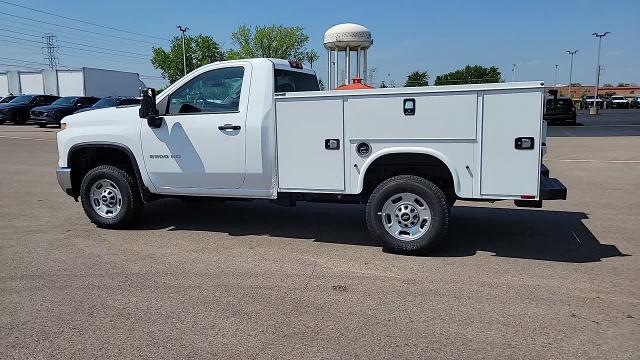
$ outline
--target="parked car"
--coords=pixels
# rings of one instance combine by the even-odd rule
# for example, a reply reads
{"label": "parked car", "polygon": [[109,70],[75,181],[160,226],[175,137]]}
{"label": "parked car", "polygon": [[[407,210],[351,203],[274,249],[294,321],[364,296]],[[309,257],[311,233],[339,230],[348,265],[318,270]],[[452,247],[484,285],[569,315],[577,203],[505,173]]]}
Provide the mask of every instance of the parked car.
{"label": "parked car", "polygon": [[0,104],[0,124],[6,121],[10,121],[16,124],[25,124],[29,118],[30,114],[30,110],[36,107],[51,104],[59,98],[58,96],[48,95],[21,95],[6,103]]}
{"label": "parked car", "polygon": [[4,96],[1,100],[0,98],[0,103],[7,103],[16,98],[18,96],[13,95],[9,95],[5,97]]}
{"label": "parked car", "polygon": [[141,101],[139,98],[129,97],[107,97],[103,98],[94,104],[93,106],[77,110],[75,113],[79,113],[98,109],[103,108],[122,106],[131,105],[139,105]]}
{"label": "parked car", "polygon": [[640,96],[635,96],[630,103],[631,108],[640,108]]}
{"label": "parked car", "polygon": [[70,115],[79,109],[87,108],[92,106],[100,99],[95,97],[86,97],[70,96],[60,98],[51,104],[46,106],[42,106],[33,108],[30,113],[31,119],[40,127],[45,127],[49,125],[53,125],[60,126],[60,122],[65,116]]}
{"label": "parked car", "polygon": [[575,124],[577,115],[575,106],[571,98],[565,97],[554,97],[546,100],[544,113],[543,118],[550,123],[560,121],[568,121],[573,124]]}
{"label": "parked car", "polygon": [[[594,97],[593,95],[589,95],[587,96],[583,96],[582,99],[582,107],[586,109],[594,106]],[[601,109],[605,108],[604,107],[604,101],[598,97],[595,101],[597,107]]]}
{"label": "parked car", "polygon": [[612,96],[608,99],[607,103],[607,107],[610,108],[622,108],[629,109],[630,107],[630,101],[623,96]]}

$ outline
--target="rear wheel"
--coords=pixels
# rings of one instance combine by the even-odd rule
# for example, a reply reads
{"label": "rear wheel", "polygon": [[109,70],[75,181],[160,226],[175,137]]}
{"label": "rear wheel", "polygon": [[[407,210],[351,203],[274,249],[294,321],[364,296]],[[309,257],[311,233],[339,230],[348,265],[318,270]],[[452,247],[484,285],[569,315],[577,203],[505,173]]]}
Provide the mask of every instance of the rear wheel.
{"label": "rear wheel", "polygon": [[47,126],[47,124],[38,124],[38,127],[42,128],[46,128]]}
{"label": "rear wheel", "polygon": [[112,229],[123,228],[132,223],[142,211],[144,206],[136,180],[127,173],[116,167],[108,165],[96,167],[87,173],[81,183],[80,196],[84,211],[91,221],[99,227]]}
{"label": "rear wheel", "polygon": [[375,239],[387,250],[398,253],[411,254],[419,254],[427,252],[435,248],[444,237],[448,228],[449,208],[446,196],[435,184],[421,177],[410,175],[400,175],[389,179],[378,185],[371,195],[367,204],[366,217],[368,228]]}

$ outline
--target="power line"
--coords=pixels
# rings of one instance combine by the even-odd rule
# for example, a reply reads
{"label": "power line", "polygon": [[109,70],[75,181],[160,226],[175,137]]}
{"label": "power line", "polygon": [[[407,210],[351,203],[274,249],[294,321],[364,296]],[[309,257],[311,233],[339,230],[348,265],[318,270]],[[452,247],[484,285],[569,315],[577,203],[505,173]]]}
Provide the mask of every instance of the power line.
{"label": "power line", "polygon": [[91,45],[80,43],[69,41],[63,40],[59,41],[62,43],[66,43],[74,45],[82,46],[86,47],[99,49],[117,52],[127,53],[128,54],[139,55],[144,57],[148,57],[149,55],[150,54],[146,54],[127,51],[109,48],[102,47]]}
{"label": "power line", "polygon": [[0,63],[0,66],[5,66],[12,67],[29,69],[34,70],[41,70],[40,68],[26,65],[18,64]]}
{"label": "power line", "polygon": [[137,42],[146,43],[154,45],[160,45],[156,43],[143,40],[134,39],[113,35],[97,32],[79,28],[63,25],[47,22],[42,20],[38,20],[9,13],[4,12],[0,11],[0,15],[1,14],[8,16],[45,24],[74,30],[93,34],[125,40]]}
{"label": "power line", "polygon": [[23,60],[11,58],[5,57],[0,57],[0,59],[5,60],[16,62],[21,62],[28,63],[36,65],[44,65],[44,63],[40,63],[32,61]]}
{"label": "power line", "polygon": [[[147,60],[150,58],[141,56],[124,54],[119,54],[115,53],[89,49],[81,48],[70,46],[66,46],[63,48],[76,49],[74,50],[84,51],[92,53],[97,53],[107,55],[122,57],[126,57],[136,59]],[[18,37],[0,34],[0,37],[4,37],[18,40],[36,43],[40,44],[42,42]]]}
{"label": "power line", "polygon": [[[24,22],[16,21],[12,19],[3,19],[3,21],[7,23],[6,26],[10,25],[12,29],[17,29],[23,31],[30,31],[37,30],[37,35],[33,35],[29,34],[29,36],[39,36],[43,33],[48,32],[54,32],[61,38],[67,38],[86,41],[96,42],[100,42],[108,44],[113,44],[113,39],[107,39],[84,33],[82,35],[65,31],[60,29],[55,29],[51,26],[41,26],[34,24],[29,24]],[[118,41],[117,46],[139,46],[138,44],[130,43],[123,43]],[[17,26],[22,25],[24,26]]]}
{"label": "power line", "polygon": [[58,14],[52,13],[47,11],[36,9],[22,5],[16,4],[8,1],[0,0],[0,2],[17,7],[22,8],[41,13],[62,18],[69,20],[75,21],[86,24],[111,30],[113,30],[134,35],[166,41],[171,41],[168,39],[159,37],[140,33],[130,31],[104,25],[94,23],[87,21],[69,17]]}
{"label": "power line", "polygon": [[[35,48],[18,45],[15,44],[23,44],[21,43],[10,40],[2,39],[0,39],[0,42],[5,42],[8,44],[5,44],[6,46],[24,50],[35,50],[33,49]],[[31,55],[39,55],[42,53],[38,52],[37,54],[35,53],[31,54]]]}

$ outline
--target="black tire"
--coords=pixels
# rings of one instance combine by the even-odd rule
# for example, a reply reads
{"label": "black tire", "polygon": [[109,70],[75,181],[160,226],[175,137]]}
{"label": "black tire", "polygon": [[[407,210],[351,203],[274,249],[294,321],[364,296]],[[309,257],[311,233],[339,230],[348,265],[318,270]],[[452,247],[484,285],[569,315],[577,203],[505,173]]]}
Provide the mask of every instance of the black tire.
{"label": "black tire", "polygon": [[[446,196],[441,189],[431,182],[419,176],[407,175],[399,175],[386,180],[377,186],[370,196],[366,208],[366,220],[368,228],[373,237],[388,251],[396,253],[416,255],[426,253],[435,248],[444,238],[448,229],[449,209]],[[431,214],[430,224],[426,231],[417,238],[409,240],[399,239],[386,230],[382,214],[383,207],[387,201],[402,193],[409,193],[417,195],[424,200]]]}
{"label": "black tire", "polygon": [[38,127],[42,128],[46,128],[47,126],[47,124],[38,124],[37,123]]}
{"label": "black tire", "polygon": [[[131,175],[116,167],[109,165],[103,165],[90,170],[85,176],[82,181],[80,191],[80,196],[83,208],[86,214],[93,223],[100,228],[115,229],[119,229],[124,228],[133,223],[143,210],[144,205],[137,182]],[[121,195],[121,207],[118,213],[112,217],[105,217],[101,215],[93,208],[91,196],[92,187],[100,180],[107,180],[116,185]]]}
{"label": "black tire", "polygon": [[25,116],[18,113],[13,121],[13,123],[16,125],[24,125],[26,122],[27,121]]}

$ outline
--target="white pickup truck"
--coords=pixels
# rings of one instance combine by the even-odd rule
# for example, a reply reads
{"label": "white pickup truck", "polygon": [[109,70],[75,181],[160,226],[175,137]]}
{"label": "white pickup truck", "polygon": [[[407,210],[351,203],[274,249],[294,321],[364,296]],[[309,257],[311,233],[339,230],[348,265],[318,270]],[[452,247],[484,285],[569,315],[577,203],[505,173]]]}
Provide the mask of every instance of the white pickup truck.
{"label": "white pickup truck", "polygon": [[169,87],[156,97],[153,88],[144,92],[142,105],[98,110],[65,117],[57,139],[59,155],[58,181],[65,192],[81,202],[89,219],[101,228],[122,228],[131,224],[147,202],[164,197],[190,198],[196,196],[216,197],[228,200],[240,198],[269,199],[281,204],[294,205],[296,201],[310,201],[366,204],[366,222],[374,238],[391,251],[407,253],[424,252],[434,248],[446,235],[450,208],[457,199],[483,201],[514,200],[518,206],[540,207],[543,200],[566,199],[566,188],[556,179],[550,178],[542,163],[545,126],[543,120],[544,90],[543,83],[535,82],[340,91],[320,91],[315,73],[294,62],[270,59],[250,59],[213,63],[195,70]]}

